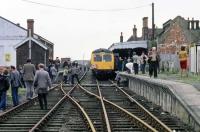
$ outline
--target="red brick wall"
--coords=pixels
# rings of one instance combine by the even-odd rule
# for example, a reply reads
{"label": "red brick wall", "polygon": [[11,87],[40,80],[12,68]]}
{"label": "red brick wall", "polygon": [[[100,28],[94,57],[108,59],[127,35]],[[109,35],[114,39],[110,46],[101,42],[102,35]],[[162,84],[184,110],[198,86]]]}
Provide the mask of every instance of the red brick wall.
{"label": "red brick wall", "polygon": [[167,33],[163,43],[164,45],[161,51],[162,53],[166,51],[168,53],[170,53],[175,54],[177,50],[178,51],[181,49],[179,49],[181,45],[185,44],[189,44],[188,39],[187,41],[185,34],[184,36],[183,29],[176,23],[174,23],[171,27],[169,31]]}

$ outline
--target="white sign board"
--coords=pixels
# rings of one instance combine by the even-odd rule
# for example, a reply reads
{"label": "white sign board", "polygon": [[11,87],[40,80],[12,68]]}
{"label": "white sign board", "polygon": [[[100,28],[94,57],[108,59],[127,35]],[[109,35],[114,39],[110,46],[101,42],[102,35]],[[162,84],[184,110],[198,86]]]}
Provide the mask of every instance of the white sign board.
{"label": "white sign board", "polygon": [[200,46],[197,46],[197,71],[199,74],[200,70]]}
{"label": "white sign board", "polygon": [[196,73],[196,47],[191,47],[190,50],[190,72],[192,72]]}

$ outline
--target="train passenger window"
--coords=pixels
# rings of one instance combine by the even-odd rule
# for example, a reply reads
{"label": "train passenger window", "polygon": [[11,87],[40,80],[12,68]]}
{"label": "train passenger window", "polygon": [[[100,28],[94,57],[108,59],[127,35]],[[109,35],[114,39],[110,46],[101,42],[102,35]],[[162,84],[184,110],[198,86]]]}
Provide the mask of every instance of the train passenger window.
{"label": "train passenger window", "polygon": [[101,60],[102,62],[102,58],[101,55],[94,55],[94,61],[100,62]]}
{"label": "train passenger window", "polygon": [[106,62],[108,62],[112,61],[112,58],[110,54],[106,54],[103,56],[103,60]]}

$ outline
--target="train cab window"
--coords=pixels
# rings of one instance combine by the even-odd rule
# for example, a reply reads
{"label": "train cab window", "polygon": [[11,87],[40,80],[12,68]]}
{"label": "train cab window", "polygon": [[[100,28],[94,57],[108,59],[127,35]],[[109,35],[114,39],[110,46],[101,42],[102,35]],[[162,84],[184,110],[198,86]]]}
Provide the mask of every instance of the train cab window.
{"label": "train cab window", "polygon": [[110,54],[105,54],[103,57],[103,61],[108,62],[112,61],[112,58]]}
{"label": "train cab window", "polygon": [[101,60],[102,62],[102,58],[101,55],[94,55],[94,61],[100,62]]}

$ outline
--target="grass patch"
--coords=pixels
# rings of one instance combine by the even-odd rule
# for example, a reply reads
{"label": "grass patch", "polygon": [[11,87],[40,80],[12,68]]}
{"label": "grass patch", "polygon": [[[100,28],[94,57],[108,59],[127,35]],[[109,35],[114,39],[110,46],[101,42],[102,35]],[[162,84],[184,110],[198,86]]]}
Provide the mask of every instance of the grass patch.
{"label": "grass patch", "polygon": [[[18,90],[19,100],[20,102],[24,99],[26,91],[26,89],[24,88],[19,88]],[[7,92],[7,103],[8,105],[12,105],[12,99],[11,88],[9,88],[9,90]]]}

